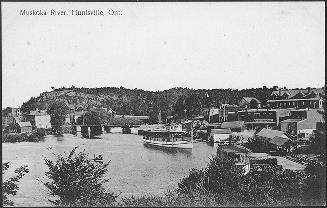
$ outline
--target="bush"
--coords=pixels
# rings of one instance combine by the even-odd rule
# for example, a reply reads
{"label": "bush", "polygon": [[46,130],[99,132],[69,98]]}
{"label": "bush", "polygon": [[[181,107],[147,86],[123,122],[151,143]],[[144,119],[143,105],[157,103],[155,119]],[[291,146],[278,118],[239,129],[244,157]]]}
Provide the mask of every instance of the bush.
{"label": "bush", "polygon": [[8,142],[14,143],[17,142],[38,142],[44,139],[44,137],[46,134],[46,130],[44,129],[37,129],[32,132],[26,133],[28,132],[18,134],[16,133],[3,134],[2,137],[2,141],[3,143]]}
{"label": "bush", "polygon": [[[19,168],[18,168],[14,171],[16,175],[13,177],[12,177],[5,181],[3,179],[2,188],[2,198],[3,206],[12,206],[14,205],[13,201],[9,200],[8,197],[10,195],[14,196],[17,192],[19,189],[18,185],[17,185],[19,181],[25,174],[29,172],[27,166],[23,166]],[[8,170],[10,162],[4,162],[6,163],[2,163],[2,178],[4,178],[3,176],[6,170]]]}
{"label": "bush", "polygon": [[178,192],[186,195],[193,196],[212,195],[217,206],[227,206],[227,204],[247,206],[270,206],[293,205],[301,205],[305,204],[303,197],[304,193],[303,180],[305,178],[303,174],[281,169],[277,166],[269,166],[260,172],[251,172],[245,175],[244,176],[242,170],[233,165],[232,161],[222,159],[215,155],[206,169],[200,171],[196,170],[191,171],[188,177],[184,177],[178,185]]}
{"label": "bush", "polygon": [[8,134],[3,134],[2,137],[2,141],[3,143],[8,142],[14,143],[17,142],[22,142],[24,141],[24,137],[20,134],[14,133],[10,133]]}
{"label": "bush", "polygon": [[105,163],[100,163],[88,158],[88,155],[84,152],[74,153],[78,147],[76,147],[70,152],[69,156],[58,155],[55,162],[45,158],[45,162],[49,169],[46,175],[51,181],[43,182],[46,187],[50,190],[52,194],[59,197],[59,200],[51,201],[57,205],[64,206],[108,206],[114,203],[116,196],[112,193],[107,193],[105,189],[101,186],[111,179],[104,179],[104,175],[107,174],[109,162]]}

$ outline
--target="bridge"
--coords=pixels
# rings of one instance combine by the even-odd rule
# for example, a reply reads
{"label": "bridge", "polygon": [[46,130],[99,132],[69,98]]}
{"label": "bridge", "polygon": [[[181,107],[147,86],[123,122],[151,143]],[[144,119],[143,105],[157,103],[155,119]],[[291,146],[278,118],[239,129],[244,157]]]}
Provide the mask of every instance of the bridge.
{"label": "bridge", "polygon": [[140,125],[132,124],[109,124],[91,125],[84,124],[78,125],[80,124],[74,124],[73,127],[76,132],[76,134],[81,133],[83,128],[87,128],[87,131],[90,139],[91,135],[91,128],[101,128],[102,132],[106,132],[109,133],[111,128],[119,127],[122,128],[122,133],[131,133],[131,128],[135,128],[140,127]]}

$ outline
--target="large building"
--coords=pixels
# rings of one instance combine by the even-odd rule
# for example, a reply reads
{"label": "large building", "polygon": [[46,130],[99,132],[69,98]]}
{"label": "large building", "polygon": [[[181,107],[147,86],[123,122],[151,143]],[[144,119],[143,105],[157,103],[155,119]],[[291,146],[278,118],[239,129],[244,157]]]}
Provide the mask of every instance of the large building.
{"label": "large building", "polygon": [[238,113],[238,119],[245,122],[245,125],[247,129],[268,128],[273,129],[271,128],[278,129],[279,126],[281,121],[285,119],[289,118],[291,110],[287,109],[247,109],[245,110],[236,112]]}
{"label": "large building", "polygon": [[30,122],[32,124],[33,128],[43,128],[48,129],[46,128],[51,128],[50,117],[49,113],[48,115],[46,111],[47,110],[39,110],[37,109],[33,111],[30,111],[30,113],[26,115],[26,120]]}
{"label": "large building", "polygon": [[324,104],[325,93],[325,89],[323,88],[318,88],[296,89],[289,89],[283,88],[272,92],[267,103],[267,105],[271,108],[294,108],[298,109],[311,108],[315,109],[318,108],[323,108]]}

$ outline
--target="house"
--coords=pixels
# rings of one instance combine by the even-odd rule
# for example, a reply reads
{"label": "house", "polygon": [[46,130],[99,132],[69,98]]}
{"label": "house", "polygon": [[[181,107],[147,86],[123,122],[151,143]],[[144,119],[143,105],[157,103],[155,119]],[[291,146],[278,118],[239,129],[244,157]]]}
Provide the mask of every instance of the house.
{"label": "house", "polygon": [[261,108],[261,103],[257,98],[251,97],[243,97],[239,102],[239,106],[242,107],[253,109],[256,109]]}
{"label": "house", "polygon": [[243,121],[233,121],[231,122],[224,122],[221,124],[221,128],[225,129],[229,129],[227,128],[231,129],[232,132],[243,132],[245,127],[245,122]]}
{"label": "house", "polygon": [[229,143],[232,136],[232,132],[229,128],[227,129],[211,129],[210,134],[210,140],[214,142],[215,143],[227,144]]}
{"label": "house", "polygon": [[281,131],[282,131],[289,134],[296,135],[297,135],[297,130],[298,122],[302,120],[300,119],[288,119],[281,121],[280,125],[281,129]]}
{"label": "house", "polygon": [[323,109],[319,114],[320,109],[303,109],[299,110],[292,110],[291,112],[290,119],[287,119],[281,122],[281,131],[292,134],[296,135],[299,134],[304,134],[304,137],[309,137],[311,133],[312,134],[314,130],[318,129],[320,124],[324,122],[323,113],[324,115]]}
{"label": "house", "polygon": [[2,110],[2,116],[12,117],[16,117],[21,116],[21,110],[20,108],[16,108],[8,107],[9,108],[4,108],[6,109]]}
{"label": "house", "polygon": [[46,110],[40,110],[36,109],[35,111],[30,111],[30,113],[26,115],[26,120],[30,122],[32,124],[33,128],[44,128],[46,129],[51,128],[50,117]]}
{"label": "house", "polygon": [[20,133],[31,132],[32,130],[32,126],[30,122],[17,122],[17,132]]}
{"label": "house", "polygon": [[236,145],[227,145],[225,146],[218,146],[217,151],[217,153],[218,157],[234,161],[234,165],[243,169],[244,173],[243,172],[244,175],[250,172],[250,161],[248,155],[252,153],[251,150],[248,149],[242,146]]}
{"label": "house", "polygon": [[276,137],[280,137],[285,139],[289,139],[289,138],[284,132],[276,130],[269,129],[263,128],[262,130],[255,135],[255,139],[259,142],[261,142],[265,147],[270,148],[271,146],[271,141],[275,142],[275,140],[272,140]]}
{"label": "house", "polygon": [[294,89],[288,89],[284,88],[272,92],[267,103],[271,108],[294,108],[298,109],[311,108],[315,109],[319,108],[323,108],[324,104],[325,93],[325,89],[324,88],[320,88]]}

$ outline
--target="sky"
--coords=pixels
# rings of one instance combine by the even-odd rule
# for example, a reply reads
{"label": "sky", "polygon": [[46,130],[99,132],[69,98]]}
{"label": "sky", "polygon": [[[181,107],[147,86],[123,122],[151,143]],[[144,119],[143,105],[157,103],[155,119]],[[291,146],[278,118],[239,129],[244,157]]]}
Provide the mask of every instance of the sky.
{"label": "sky", "polygon": [[[116,87],[135,88],[154,91],[169,89],[173,87],[185,87],[199,89],[231,88],[236,89],[277,86],[290,88],[303,87],[323,87],[325,82],[325,2],[244,2],[142,3],[136,3],[44,2],[1,2],[2,22],[2,107],[19,107],[30,98],[46,91],[51,91],[52,86],[56,88],[73,86],[80,87]],[[102,10],[106,16],[81,16],[71,15],[71,10]],[[47,10],[47,15],[20,15],[20,10]],[[50,10],[66,10],[67,16],[50,16]],[[107,11],[119,11],[120,15],[109,15]]]}

